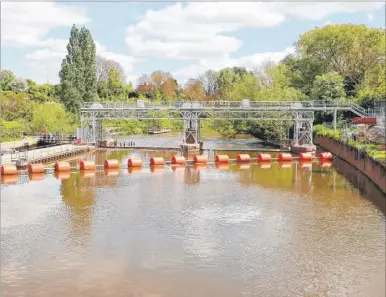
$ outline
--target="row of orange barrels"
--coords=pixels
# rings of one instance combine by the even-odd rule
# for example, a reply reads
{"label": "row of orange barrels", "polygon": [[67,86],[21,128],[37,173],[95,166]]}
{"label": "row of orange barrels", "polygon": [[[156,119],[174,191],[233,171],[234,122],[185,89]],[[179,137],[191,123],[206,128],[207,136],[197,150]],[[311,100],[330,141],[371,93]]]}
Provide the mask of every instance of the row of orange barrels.
{"label": "row of orange barrels", "polygon": [[[55,163],[55,172],[67,172],[72,170],[69,162],[62,162],[64,161]],[[94,161],[85,161],[81,160],[79,163],[79,168],[81,171],[88,170],[96,170],[96,166]],[[13,175],[17,174],[17,169],[15,165],[3,165],[1,168],[1,175]],[[44,173],[46,169],[43,164],[30,164],[28,167],[28,172],[32,174],[35,173]],[[118,160],[114,159],[110,159],[104,161],[104,168],[109,169],[120,168],[120,164]],[[166,164],[166,163],[163,157],[150,157],[150,166],[161,166]],[[130,158],[127,163],[128,167],[142,167],[142,160],[138,158]],[[203,155],[196,155],[193,159],[193,164],[206,164],[208,161],[207,157]],[[277,160],[282,161],[289,162],[293,160],[292,154],[287,153],[280,153]],[[171,160],[171,164],[184,164],[188,161],[182,156],[173,156]],[[273,159],[270,154],[258,154],[257,159],[260,162],[271,162]],[[216,155],[216,163],[229,163],[231,160],[228,155]],[[252,157],[248,154],[238,154],[236,161],[239,162],[250,162]],[[312,161],[314,157],[311,153],[302,153],[298,156],[300,161]],[[331,160],[333,157],[331,153],[327,152],[319,153],[319,160]]]}

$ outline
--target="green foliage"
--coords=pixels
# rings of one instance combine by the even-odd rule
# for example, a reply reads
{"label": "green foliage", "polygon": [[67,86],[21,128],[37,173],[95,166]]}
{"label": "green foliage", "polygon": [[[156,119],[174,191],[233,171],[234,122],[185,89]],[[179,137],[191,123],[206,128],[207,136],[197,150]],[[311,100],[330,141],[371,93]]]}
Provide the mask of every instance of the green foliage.
{"label": "green foliage", "polygon": [[1,70],[0,75],[0,90],[3,91],[11,91],[11,84],[15,77],[11,70]]}
{"label": "green foliage", "polygon": [[33,101],[32,103],[27,94],[23,93],[15,93],[8,91],[6,92],[1,92],[0,97],[1,95],[1,119],[8,121],[13,121],[21,119],[29,122],[32,118]]}
{"label": "green foliage", "polygon": [[33,118],[31,122],[31,130],[39,132],[43,130],[65,133],[73,133],[75,129],[75,125],[73,116],[67,112],[61,104],[53,102],[48,102],[50,103],[36,104],[33,113]]}
{"label": "green foliage", "polygon": [[1,120],[1,137],[2,141],[8,141],[17,139],[22,138],[24,130],[24,125],[19,121],[9,121]]}
{"label": "green foliage", "polygon": [[57,93],[55,86],[47,84],[39,85],[38,85],[34,82],[31,80],[27,80],[28,85],[28,89],[27,93],[28,93],[30,99],[36,102],[43,103],[41,102],[56,101],[58,100]]}
{"label": "green foliage", "polygon": [[83,102],[95,101],[97,97],[96,68],[96,53],[95,44],[88,29],[83,27],[80,31],[74,25],[71,30],[69,42],[67,46],[67,54],[62,63],[62,67],[59,74],[61,83],[61,90],[60,97],[67,110],[76,113]]}
{"label": "green foliage", "polygon": [[336,72],[329,72],[316,77],[313,83],[313,87],[311,91],[311,95],[312,99],[317,100],[322,100],[330,102],[342,99],[345,97],[345,93],[343,85],[343,78]]}

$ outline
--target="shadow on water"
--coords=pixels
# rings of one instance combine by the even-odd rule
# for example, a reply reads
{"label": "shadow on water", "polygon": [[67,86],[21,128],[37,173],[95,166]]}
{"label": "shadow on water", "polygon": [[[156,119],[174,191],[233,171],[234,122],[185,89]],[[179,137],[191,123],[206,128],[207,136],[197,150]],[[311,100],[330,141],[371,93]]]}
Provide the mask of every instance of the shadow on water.
{"label": "shadow on water", "polygon": [[386,196],[369,178],[354,167],[350,164],[343,160],[339,158],[335,158],[333,164],[334,168],[348,180],[352,185],[356,189],[367,199],[373,203],[378,209],[382,211],[385,216],[386,212]]}

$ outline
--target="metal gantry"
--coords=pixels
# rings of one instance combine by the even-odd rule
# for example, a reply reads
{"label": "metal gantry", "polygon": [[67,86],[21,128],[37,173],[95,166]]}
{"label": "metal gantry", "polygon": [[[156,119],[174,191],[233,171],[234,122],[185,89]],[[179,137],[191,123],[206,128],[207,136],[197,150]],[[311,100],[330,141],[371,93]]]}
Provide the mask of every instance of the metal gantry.
{"label": "metal gantry", "polygon": [[197,144],[200,139],[200,120],[210,119],[219,120],[239,120],[250,121],[259,120],[294,121],[294,145],[312,145],[312,129],[315,111],[333,112],[334,118],[336,118],[336,111],[350,111],[357,115],[362,117],[367,115],[366,110],[350,102],[346,103],[319,101],[251,101],[247,100],[237,101],[203,101],[175,102],[168,104],[152,104],[138,99],[137,102],[132,104],[112,103],[85,103],[80,110],[81,124],[80,134],[83,142],[89,142],[94,143],[98,140],[102,140],[102,121],[108,119],[147,120],[184,120],[184,142],[190,144]]}

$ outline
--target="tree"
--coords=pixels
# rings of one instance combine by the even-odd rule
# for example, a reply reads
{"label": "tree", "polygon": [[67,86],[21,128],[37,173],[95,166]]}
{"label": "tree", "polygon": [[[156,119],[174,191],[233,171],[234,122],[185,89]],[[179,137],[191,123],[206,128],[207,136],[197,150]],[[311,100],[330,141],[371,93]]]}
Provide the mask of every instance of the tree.
{"label": "tree", "polygon": [[96,55],[95,44],[88,29],[83,27],[80,31],[73,24],[70,35],[69,42],[67,46],[67,54],[65,59],[63,60],[61,69],[59,74],[61,83],[61,88],[60,97],[67,109],[76,113],[83,102],[94,101],[97,97],[96,72],[96,66],[95,57]]}
{"label": "tree", "polygon": [[312,90],[311,95],[314,100],[324,100],[329,102],[341,99],[345,97],[345,93],[343,85],[343,78],[336,72],[329,72],[327,73],[316,77],[315,81],[314,81]]}
{"label": "tree", "polygon": [[218,89],[217,82],[218,77],[217,76],[216,72],[212,70],[208,70],[203,74],[199,76],[199,79],[207,97],[214,97],[216,94]]}
{"label": "tree", "polygon": [[296,49],[301,58],[308,62],[302,66],[307,64],[320,69],[319,75],[334,71],[343,77],[345,89],[348,96],[354,96],[357,90],[356,86],[362,83],[368,71],[380,64],[385,64],[385,33],[384,29],[368,28],[364,25],[359,25],[345,24],[343,25],[329,25],[324,27],[311,30],[302,35],[296,44]]}
{"label": "tree", "polygon": [[164,82],[165,82],[170,78],[172,78],[172,76],[169,72],[165,72],[160,70],[156,70],[158,71],[155,71],[150,75],[151,83],[155,86],[157,90],[159,90]]}
{"label": "tree", "polygon": [[26,80],[21,78],[15,78],[11,83],[11,90],[16,93],[22,93],[27,92],[28,88],[28,84]]}
{"label": "tree", "polygon": [[10,91],[11,89],[11,84],[15,77],[11,70],[1,70],[0,75],[0,87],[2,91]]}
{"label": "tree", "polygon": [[96,57],[96,66],[97,82],[103,81],[101,80],[107,81],[109,76],[109,72],[111,68],[114,68],[119,72],[122,82],[126,82],[127,77],[126,76],[123,66],[118,62],[114,60],[110,60],[105,58],[98,55]]}
{"label": "tree", "polygon": [[84,27],[80,31],[80,44],[82,52],[82,56],[84,63],[84,78],[85,88],[83,96],[83,101],[88,102],[97,100],[97,91],[96,68],[96,47],[93,39],[89,30]]}
{"label": "tree", "polygon": [[168,78],[161,86],[160,89],[161,93],[168,99],[172,99],[176,98],[178,85],[177,80],[176,80],[172,78]]}
{"label": "tree", "polygon": [[32,118],[32,108],[33,104],[25,93],[16,93],[9,91],[2,93],[1,108],[1,118],[7,121],[13,121],[21,119],[28,121]]}
{"label": "tree", "polygon": [[144,85],[150,85],[152,84],[152,80],[151,79],[147,74],[144,74],[140,76],[137,80],[137,86]]}
{"label": "tree", "polygon": [[201,85],[201,83],[199,80],[195,79],[189,79],[185,85],[184,90],[184,94],[186,99],[190,101],[196,101],[203,100],[205,97],[205,93]]}
{"label": "tree", "polygon": [[122,99],[122,97],[125,97],[125,90],[124,85],[121,80],[120,77],[120,73],[114,68],[110,68],[109,74],[108,87],[111,95],[117,98],[118,99]]}

